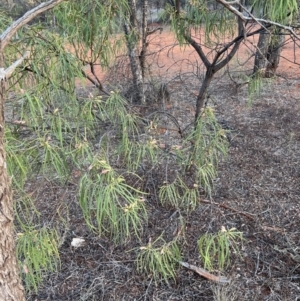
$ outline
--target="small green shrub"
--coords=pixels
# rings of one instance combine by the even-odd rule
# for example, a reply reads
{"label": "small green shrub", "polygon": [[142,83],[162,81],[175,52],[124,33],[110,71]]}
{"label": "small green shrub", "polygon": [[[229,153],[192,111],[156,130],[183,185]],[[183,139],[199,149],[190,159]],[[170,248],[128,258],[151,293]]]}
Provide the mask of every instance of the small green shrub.
{"label": "small green shrub", "polygon": [[177,241],[175,239],[167,244],[161,236],[159,238],[145,246],[139,248],[139,253],[136,262],[137,270],[139,273],[153,277],[154,281],[157,282],[160,278],[167,282],[171,279],[175,279],[176,273],[176,268],[178,267],[178,263],[181,259],[180,249]]}
{"label": "small green shrub", "polygon": [[36,293],[39,285],[42,281],[44,272],[48,271],[52,272],[57,271],[59,265],[58,238],[57,234],[54,230],[50,230],[45,228],[38,230],[27,228],[27,230],[18,234],[17,245],[17,255],[27,291],[33,289]]}
{"label": "small green shrub", "polygon": [[238,231],[234,228],[227,230],[224,228],[216,234],[208,233],[202,235],[198,241],[198,246],[201,259],[203,262],[205,269],[211,270],[215,269],[222,270],[229,265],[231,252],[232,251],[239,253],[239,248],[238,243],[243,240],[242,232]]}
{"label": "small green shrub", "polygon": [[132,231],[138,238],[142,230],[142,226],[147,216],[144,201],[144,193],[126,184],[124,177],[115,171],[108,162],[108,160],[99,156],[93,162],[89,168],[89,172],[81,178],[79,186],[79,202],[87,224],[92,230],[96,230],[100,234],[110,235],[116,241],[123,241],[130,236]]}
{"label": "small green shrub", "polygon": [[166,184],[160,187],[159,192],[159,198],[162,204],[169,204],[176,208],[184,208],[185,210],[194,209],[196,208],[198,197],[200,196],[198,184],[195,184],[190,188],[187,186],[182,178],[178,176],[175,181],[169,184]]}

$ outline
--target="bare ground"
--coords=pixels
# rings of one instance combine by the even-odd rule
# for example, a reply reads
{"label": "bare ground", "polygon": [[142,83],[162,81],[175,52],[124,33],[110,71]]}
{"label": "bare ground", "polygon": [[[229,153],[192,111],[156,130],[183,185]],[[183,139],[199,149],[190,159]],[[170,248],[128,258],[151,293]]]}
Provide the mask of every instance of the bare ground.
{"label": "bare ground", "polygon": [[[216,232],[223,226],[229,229],[234,227],[243,232],[245,239],[241,247],[241,256],[234,255],[230,265],[223,273],[232,281],[227,285],[215,284],[184,268],[179,268],[176,281],[155,284],[151,275],[137,275],[134,263],[135,250],[140,244],[136,241],[128,241],[126,245],[114,247],[108,239],[98,237],[87,229],[76,199],[76,180],[70,182],[66,189],[62,190],[53,183],[41,183],[40,188],[35,188],[40,198],[39,208],[45,221],[51,221],[54,215],[69,216],[70,227],[65,232],[65,239],[60,247],[61,267],[58,273],[46,276],[44,283],[37,294],[30,295],[29,300],[41,301],[48,300],[154,300],[158,301],[189,300],[230,301],[235,300],[268,301],[300,300],[300,184],[300,107],[299,76],[287,69],[280,69],[278,77],[265,86],[259,95],[249,105],[247,89],[244,85],[238,89],[225,73],[214,80],[211,90],[211,103],[221,124],[230,131],[229,137],[230,143],[229,154],[219,165],[219,176],[215,181],[215,190],[209,204],[203,203],[192,213],[185,227],[186,234],[184,260],[201,267],[196,241],[205,231]],[[170,79],[171,96],[174,106],[168,110],[183,124],[193,116],[193,108],[195,97],[191,91],[197,91],[199,83],[190,73],[183,77]],[[161,207],[153,195],[148,205],[149,211],[149,220],[142,241],[146,244],[149,239],[166,230],[166,239],[172,239],[179,223],[174,210]],[[86,246],[76,249],[70,248],[72,237],[83,237],[86,241]],[[61,202],[69,203],[69,212],[59,212]]]}

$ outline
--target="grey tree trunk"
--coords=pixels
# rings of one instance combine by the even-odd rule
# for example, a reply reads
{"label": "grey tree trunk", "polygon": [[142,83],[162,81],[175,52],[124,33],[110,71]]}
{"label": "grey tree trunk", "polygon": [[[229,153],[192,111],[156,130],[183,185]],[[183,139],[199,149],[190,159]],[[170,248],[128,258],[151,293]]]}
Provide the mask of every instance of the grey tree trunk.
{"label": "grey tree trunk", "polygon": [[136,1],[134,0],[129,0],[130,12],[130,23],[124,23],[124,28],[126,39],[129,56],[131,69],[132,72],[134,85],[135,89],[135,93],[134,97],[137,102],[141,103],[145,103],[144,85],[143,78],[143,74],[140,62],[138,46],[140,41],[139,30],[137,22],[137,18]]}
{"label": "grey tree trunk", "polygon": [[271,39],[271,41],[268,48],[267,57],[268,62],[266,68],[265,76],[267,77],[271,77],[275,76],[277,68],[278,68],[280,59],[280,55],[284,44],[285,38],[286,37],[282,34],[282,30],[275,30],[275,32]]}
{"label": "grey tree trunk", "polygon": [[255,74],[267,67],[267,56],[270,38],[270,34],[265,30],[262,30],[259,36],[259,40],[257,45],[257,49],[256,51],[254,65],[253,74]]}
{"label": "grey tree trunk", "polygon": [[20,29],[34,18],[43,12],[49,10],[64,1],[62,0],[50,0],[42,3],[26,13],[20,18],[11,24],[0,36],[0,301],[25,301],[25,294],[19,273],[16,255],[15,245],[14,224],[13,225],[14,218],[13,201],[11,185],[11,181],[7,171],[4,143],[5,121],[4,113],[5,111],[5,103],[7,79],[11,76],[14,71],[30,53],[28,51],[19,59],[9,67],[5,69],[4,58],[4,50],[18,30]]}
{"label": "grey tree trunk", "polygon": [[144,80],[146,67],[146,54],[148,45],[147,41],[148,31],[148,23],[147,25],[148,17],[148,0],[143,0],[142,15],[142,49],[140,55],[140,62],[143,80]]}
{"label": "grey tree trunk", "polygon": [[266,32],[264,29],[260,34],[256,52],[254,65],[253,74],[255,74],[260,71],[264,71],[262,75],[266,77],[270,77],[274,76],[278,67],[280,59],[280,56],[284,42],[285,38],[283,34],[281,34],[281,29],[269,29],[269,32]]}
{"label": "grey tree trunk", "polygon": [[[7,172],[4,144],[4,135],[5,127],[4,110],[6,89],[5,86],[6,84],[4,79],[0,80],[0,301],[25,301],[25,294],[20,277],[16,256],[15,244],[14,227],[13,223],[14,219],[13,202],[10,177]],[[0,67],[4,66],[4,60],[3,51],[0,50]]]}

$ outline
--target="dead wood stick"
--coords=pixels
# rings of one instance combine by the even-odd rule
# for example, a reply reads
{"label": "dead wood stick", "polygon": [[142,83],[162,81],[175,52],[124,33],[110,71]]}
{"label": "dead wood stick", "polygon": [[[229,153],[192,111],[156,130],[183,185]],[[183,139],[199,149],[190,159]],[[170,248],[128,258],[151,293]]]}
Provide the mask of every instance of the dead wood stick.
{"label": "dead wood stick", "polygon": [[232,211],[239,214],[243,215],[252,220],[254,220],[254,216],[252,214],[235,209],[224,204],[220,204],[215,202],[212,202],[208,200],[203,199],[199,199],[199,200],[201,203],[210,204],[216,205],[216,206],[224,208]]}
{"label": "dead wood stick", "polygon": [[179,261],[180,264],[185,267],[195,272],[201,276],[211,281],[212,281],[224,284],[224,283],[228,283],[230,282],[228,278],[221,276],[216,276],[201,268],[190,264],[186,262],[183,262]]}

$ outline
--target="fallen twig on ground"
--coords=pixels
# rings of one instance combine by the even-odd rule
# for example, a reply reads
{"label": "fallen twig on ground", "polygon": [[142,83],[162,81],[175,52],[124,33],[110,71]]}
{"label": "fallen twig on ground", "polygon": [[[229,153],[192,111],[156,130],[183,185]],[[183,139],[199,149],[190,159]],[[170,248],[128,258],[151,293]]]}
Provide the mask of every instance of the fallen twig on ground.
{"label": "fallen twig on ground", "polygon": [[214,202],[212,202],[208,200],[203,199],[199,199],[200,202],[203,203],[207,204],[211,204],[227,209],[239,214],[243,215],[252,220],[254,220],[255,216],[252,214],[246,212],[240,211],[231,207],[227,206],[227,205]]}
{"label": "fallen twig on ground", "polygon": [[197,273],[201,276],[202,276],[207,279],[213,281],[221,283],[228,283],[230,282],[229,279],[223,276],[216,276],[201,268],[190,264],[186,262],[180,262],[182,261],[178,262],[183,266]]}

